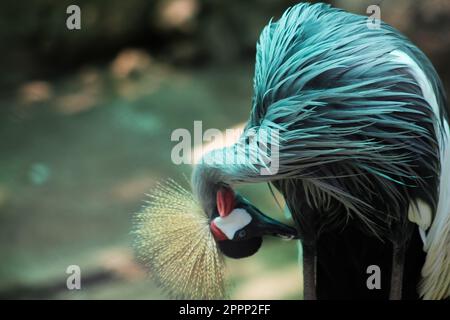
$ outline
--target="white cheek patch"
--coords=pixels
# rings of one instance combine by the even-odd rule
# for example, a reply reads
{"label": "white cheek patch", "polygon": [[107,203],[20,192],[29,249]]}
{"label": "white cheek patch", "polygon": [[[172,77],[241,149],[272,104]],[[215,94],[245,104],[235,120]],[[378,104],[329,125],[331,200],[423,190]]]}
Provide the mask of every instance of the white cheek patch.
{"label": "white cheek patch", "polygon": [[225,217],[218,217],[214,219],[215,224],[229,239],[233,239],[236,232],[246,226],[251,222],[252,218],[249,213],[245,210],[241,208],[233,209],[230,214]]}

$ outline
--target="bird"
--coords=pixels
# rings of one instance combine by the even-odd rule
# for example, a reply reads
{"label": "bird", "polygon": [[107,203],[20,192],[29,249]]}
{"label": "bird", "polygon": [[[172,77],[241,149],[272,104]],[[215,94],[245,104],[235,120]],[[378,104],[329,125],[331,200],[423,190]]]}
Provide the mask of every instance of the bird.
{"label": "bird", "polygon": [[[242,134],[236,143],[207,152],[194,168],[190,180],[191,192],[177,190],[170,199],[161,191],[155,204],[141,213],[137,229],[138,239],[148,265],[155,265],[154,260],[161,262],[157,241],[149,236],[154,232],[173,234],[186,228],[181,217],[187,214],[165,209],[178,199],[189,198],[198,223],[195,232],[184,231],[185,236],[171,237],[180,246],[197,247],[199,239],[208,239],[209,244],[199,259],[197,269],[207,279],[211,279],[221,266],[211,267],[205,257],[243,258],[253,256],[262,245],[262,237],[268,235],[300,241],[302,263],[304,300],[327,299],[445,299],[450,297],[450,147],[449,110],[443,85],[431,62],[422,51],[396,29],[381,21],[378,28],[368,28],[367,17],[348,12],[322,3],[300,3],[287,9],[277,21],[271,20],[263,29],[257,42],[252,104],[249,117]],[[273,193],[275,188],[283,196],[287,214],[292,218],[294,226],[282,224],[261,211],[237,191],[241,184],[267,183]],[[166,270],[183,270],[183,258],[176,254],[173,246],[167,250],[171,258],[153,268],[163,282],[175,277]],[[196,295],[187,290],[180,293],[202,298],[211,296],[197,280],[175,280],[173,287],[191,287],[202,293]],[[380,272],[380,286],[368,287],[369,270],[375,266]],[[212,291],[222,293],[222,284],[217,284]],[[184,205],[174,211],[183,211]]]}

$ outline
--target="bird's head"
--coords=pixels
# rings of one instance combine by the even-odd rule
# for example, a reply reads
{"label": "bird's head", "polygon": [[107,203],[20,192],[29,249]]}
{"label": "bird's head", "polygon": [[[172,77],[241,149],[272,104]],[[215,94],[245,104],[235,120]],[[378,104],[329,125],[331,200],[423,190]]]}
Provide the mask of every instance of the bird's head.
{"label": "bird's head", "polygon": [[173,297],[189,299],[220,299],[225,296],[224,267],[223,255],[234,258],[248,257],[259,250],[264,235],[272,235],[288,238],[297,238],[297,233],[295,229],[277,222],[265,215],[240,195],[234,192],[229,184],[224,183],[220,176],[213,174],[205,175],[197,171],[192,180],[193,192],[188,191],[171,179],[163,183],[159,183],[149,194],[150,200],[134,218],[135,247],[139,258],[151,272],[153,279]]}
{"label": "bird's head", "polygon": [[239,194],[234,192],[229,186],[220,186],[216,193],[216,205],[210,217],[210,228],[221,252],[225,255],[232,258],[242,258],[250,256],[256,253],[260,247],[262,243],[263,236],[268,235],[289,239],[297,238],[297,230],[281,223],[271,218],[264,214],[247,200]]}

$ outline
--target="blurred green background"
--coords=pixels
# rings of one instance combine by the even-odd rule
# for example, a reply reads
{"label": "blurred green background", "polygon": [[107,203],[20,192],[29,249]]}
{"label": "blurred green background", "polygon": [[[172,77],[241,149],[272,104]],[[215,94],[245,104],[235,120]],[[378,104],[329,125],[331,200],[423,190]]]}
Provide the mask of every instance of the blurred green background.
{"label": "blurred green background", "polygon": [[[134,258],[130,243],[131,216],[141,208],[146,193],[158,180],[170,177],[183,182],[183,174],[189,175],[191,168],[187,165],[176,166],[171,162],[170,153],[174,143],[170,141],[170,133],[177,128],[193,129],[193,120],[202,120],[204,128],[226,129],[243,123],[248,117],[251,103],[255,45],[262,27],[273,17],[277,17],[295,1],[248,0],[244,1],[195,0],[63,1],[46,0],[6,1],[0,3],[1,76],[0,80],[0,298],[66,299],[159,299],[164,297]],[[239,299],[302,299],[301,268],[297,261],[297,245],[293,242],[267,239],[258,255],[239,261],[228,260],[228,278],[232,281],[231,297]],[[382,19],[405,33],[430,57],[445,83],[450,83],[450,0],[383,0],[380,5]],[[274,217],[284,219],[283,214],[272,199],[266,185],[245,187],[243,191],[256,205]],[[66,267],[73,264],[81,266],[82,290],[69,291],[66,287]],[[364,15],[368,6],[381,1],[335,0],[331,4]],[[67,30],[66,7],[76,3],[81,9],[81,30]]]}

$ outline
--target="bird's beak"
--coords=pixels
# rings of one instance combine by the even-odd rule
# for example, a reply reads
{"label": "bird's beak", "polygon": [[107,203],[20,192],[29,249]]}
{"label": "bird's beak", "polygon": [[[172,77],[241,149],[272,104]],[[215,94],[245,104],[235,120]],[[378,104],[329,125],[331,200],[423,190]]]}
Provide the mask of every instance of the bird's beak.
{"label": "bird's beak", "polygon": [[251,204],[247,209],[248,213],[252,216],[253,219],[251,228],[252,227],[254,235],[258,236],[262,236],[269,235],[278,237],[289,240],[299,238],[298,231],[294,228],[275,220],[264,214],[258,209]]}

